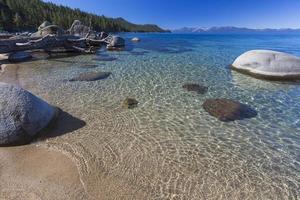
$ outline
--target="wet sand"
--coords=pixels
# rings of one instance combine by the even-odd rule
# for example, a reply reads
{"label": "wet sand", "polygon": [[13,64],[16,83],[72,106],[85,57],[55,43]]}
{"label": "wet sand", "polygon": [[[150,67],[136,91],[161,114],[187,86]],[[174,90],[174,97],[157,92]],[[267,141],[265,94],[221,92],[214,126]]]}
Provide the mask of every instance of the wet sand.
{"label": "wet sand", "polygon": [[[28,145],[16,147],[0,147],[0,199],[10,200],[39,199],[91,199],[86,193],[80,179],[76,165],[73,161],[61,152],[40,147],[37,144],[33,143]],[[1,65],[1,71],[0,75],[1,81],[8,83],[22,86],[18,78],[18,74],[19,64],[10,64],[8,65]],[[55,129],[60,129],[62,128],[56,125]],[[60,126],[64,126],[62,123]]]}
{"label": "wet sand", "polygon": [[0,148],[0,199],[14,200],[37,199],[88,199],[80,180],[75,164],[67,157],[61,153],[55,151],[51,151],[34,145],[27,145],[27,146],[3,148]]}

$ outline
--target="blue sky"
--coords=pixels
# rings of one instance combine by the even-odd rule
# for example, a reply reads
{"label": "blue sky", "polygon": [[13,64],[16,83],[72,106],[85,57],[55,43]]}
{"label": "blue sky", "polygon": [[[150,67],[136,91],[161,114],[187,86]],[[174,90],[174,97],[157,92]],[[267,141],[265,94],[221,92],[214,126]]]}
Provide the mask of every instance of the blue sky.
{"label": "blue sky", "polygon": [[223,26],[233,26],[255,28],[300,28],[300,0],[45,0],[75,8],[101,15],[112,17],[122,17],[131,22],[144,24],[145,23],[152,23],[157,24],[162,27],[171,29],[185,27],[200,27]]}

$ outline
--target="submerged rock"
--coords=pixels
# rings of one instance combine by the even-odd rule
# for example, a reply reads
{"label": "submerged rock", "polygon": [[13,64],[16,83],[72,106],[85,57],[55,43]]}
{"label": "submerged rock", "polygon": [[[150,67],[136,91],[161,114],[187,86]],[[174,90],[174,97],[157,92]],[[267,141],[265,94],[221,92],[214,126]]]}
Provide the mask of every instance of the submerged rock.
{"label": "submerged rock", "polygon": [[77,77],[71,79],[68,81],[95,81],[108,78],[111,74],[111,72],[86,72],[88,73],[83,73],[81,74]]}
{"label": "submerged rock", "polygon": [[95,64],[84,64],[79,67],[81,68],[85,68],[89,69],[90,68],[95,68],[99,66]]}
{"label": "submerged rock", "polygon": [[245,73],[251,75],[255,77],[268,79],[273,80],[295,80],[300,79],[300,58],[292,55],[280,52],[265,50],[253,50],[245,53],[240,56],[236,59],[232,65],[232,68],[240,72]]}
{"label": "submerged rock", "polygon": [[130,109],[136,108],[139,102],[135,99],[133,98],[126,98],[123,103],[123,108]]}
{"label": "submerged rock", "polygon": [[252,118],[256,116],[257,112],[253,109],[247,105],[239,102],[228,99],[209,99],[204,102],[203,106],[204,110],[208,112],[211,115],[217,118],[221,121],[226,122],[237,120],[241,120],[247,118]]}
{"label": "submerged rock", "polygon": [[24,144],[32,140],[35,135],[39,133],[42,129],[46,128],[49,124],[55,117],[57,113],[57,109],[56,109],[44,101],[35,96],[29,92],[21,88],[8,84],[4,83],[0,83],[0,92],[1,96],[0,101],[0,146],[14,145],[19,144]]}
{"label": "submerged rock", "polygon": [[32,56],[29,52],[21,51],[19,52],[13,53],[8,56],[8,60],[11,62],[23,62],[31,59],[32,57]]}
{"label": "submerged rock", "polygon": [[199,94],[204,94],[208,91],[208,87],[202,85],[196,84],[184,84],[183,87],[185,89],[188,91],[195,92]]}
{"label": "submerged rock", "polygon": [[138,37],[134,37],[134,39],[133,37],[131,41],[134,42],[140,42],[141,41]]}

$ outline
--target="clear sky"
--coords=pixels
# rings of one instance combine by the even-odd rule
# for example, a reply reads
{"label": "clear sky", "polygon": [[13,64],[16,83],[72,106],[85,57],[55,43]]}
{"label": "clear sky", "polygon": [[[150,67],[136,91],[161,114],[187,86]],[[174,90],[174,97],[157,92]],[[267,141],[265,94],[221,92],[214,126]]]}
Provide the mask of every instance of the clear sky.
{"label": "clear sky", "polygon": [[165,28],[174,29],[184,27],[200,27],[223,26],[233,26],[255,28],[300,28],[300,0],[45,0],[75,8],[79,8],[84,11],[92,12],[93,13],[110,17],[122,17],[131,22],[144,24],[145,23],[153,23]]}

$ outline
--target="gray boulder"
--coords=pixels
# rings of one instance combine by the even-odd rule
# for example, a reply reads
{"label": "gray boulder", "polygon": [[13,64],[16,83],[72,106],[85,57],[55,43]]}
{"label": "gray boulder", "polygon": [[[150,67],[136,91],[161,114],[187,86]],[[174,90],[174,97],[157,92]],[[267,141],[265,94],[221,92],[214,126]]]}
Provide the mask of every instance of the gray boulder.
{"label": "gray boulder", "polygon": [[0,92],[1,96],[0,101],[0,146],[4,146],[22,144],[28,143],[38,133],[43,129],[46,128],[56,115],[57,110],[44,101],[35,96],[29,92],[19,87],[4,83],[0,83]]}
{"label": "gray boulder", "polygon": [[44,21],[38,28],[38,30],[40,30],[48,26],[52,25],[50,22],[46,21]]}
{"label": "gray boulder", "polygon": [[125,40],[122,38],[118,36],[113,36],[111,41],[108,45],[108,47],[118,47],[116,48],[120,47],[124,47],[125,45]]}
{"label": "gray boulder", "polygon": [[291,80],[300,79],[300,58],[286,53],[279,52],[267,50],[253,50],[245,53],[240,56],[236,59],[232,65],[232,68],[240,72],[244,73],[260,78],[264,78],[274,80]]}
{"label": "gray boulder", "polygon": [[[85,36],[91,32],[89,31],[91,31],[89,27],[82,24],[81,21],[77,20],[75,20],[71,26],[71,27],[68,31],[69,34],[82,37],[87,37]],[[92,35],[95,35],[95,33],[90,34]],[[92,36],[94,37],[96,36]]]}
{"label": "gray boulder", "polygon": [[49,35],[55,35],[60,36],[64,34],[64,30],[58,26],[56,25],[49,25],[51,26],[47,26],[37,31],[37,32],[32,34],[31,37],[43,37]]}

